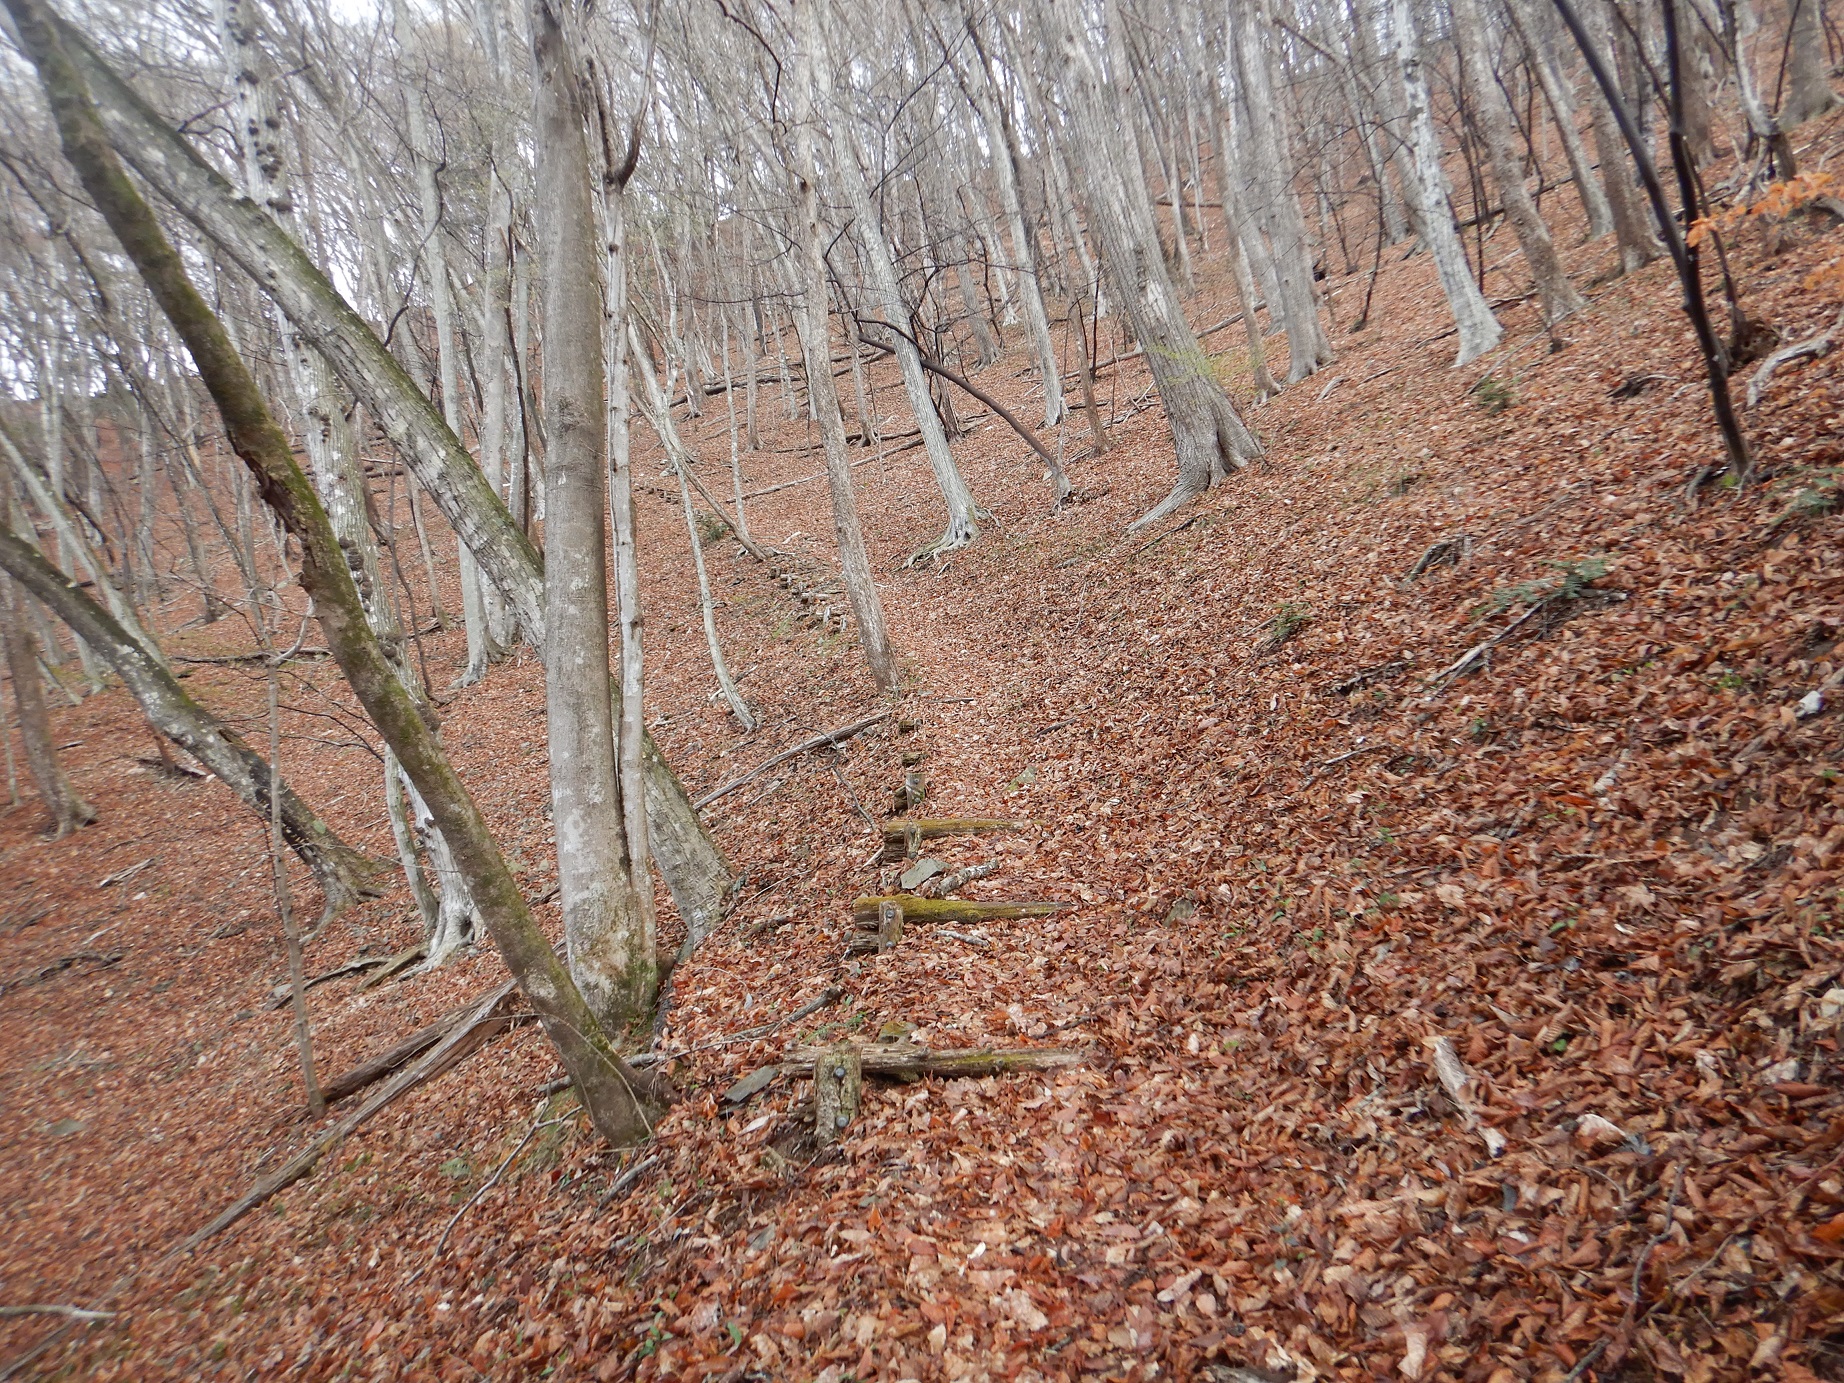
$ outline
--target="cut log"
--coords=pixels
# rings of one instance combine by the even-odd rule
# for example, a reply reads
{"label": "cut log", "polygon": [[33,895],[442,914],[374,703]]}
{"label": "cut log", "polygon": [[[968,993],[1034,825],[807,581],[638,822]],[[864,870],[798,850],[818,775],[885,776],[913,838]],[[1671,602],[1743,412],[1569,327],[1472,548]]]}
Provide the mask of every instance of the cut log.
{"label": "cut log", "polygon": [[858,1111],[862,1094],[863,1058],[859,1048],[849,1043],[819,1051],[812,1064],[815,1087],[815,1139],[822,1147],[836,1142]]}
{"label": "cut log", "polygon": [[921,841],[948,836],[1023,829],[1029,823],[1001,819],[973,818],[911,819],[901,818],[888,822],[884,828],[884,859],[891,863],[912,855]]}
{"label": "cut log", "polygon": [[[999,1049],[981,1048],[935,1050],[912,1042],[881,1042],[855,1047],[861,1074],[911,1081],[931,1076],[944,1078],[975,1077],[1021,1072],[1043,1072],[1070,1068],[1080,1063],[1086,1054],[1076,1049],[1058,1048]],[[840,1048],[796,1048],[784,1060],[782,1070],[793,1074],[817,1069],[821,1059]]]}
{"label": "cut log", "polygon": [[883,904],[894,903],[902,909],[906,923],[948,922],[976,922],[1044,916],[1075,906],[1069,902],[1046,901],[1015,901],[973,902],[955,899],[929,899],[907,894],[882,897],[860,897],[853,902],[854,921],[864,927],[875,927]]}

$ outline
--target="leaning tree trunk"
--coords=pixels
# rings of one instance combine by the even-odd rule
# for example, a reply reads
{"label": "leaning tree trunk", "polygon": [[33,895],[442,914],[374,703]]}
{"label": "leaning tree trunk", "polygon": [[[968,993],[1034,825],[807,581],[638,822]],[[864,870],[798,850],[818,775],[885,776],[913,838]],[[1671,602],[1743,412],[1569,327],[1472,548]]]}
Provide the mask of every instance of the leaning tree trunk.
{"label": "leaning tree trunk", "polygon": [[1413,192],[1419,208],[1422,235],[1434,259],[1439,279],[1460,336],[1456,366],[1464,366],[1497,346],[1503,332],[1470,270],[1452,211],[1419,40],[1407,0],[1392,0],[1392,20],[1400,74],[1410,125],[1413,156]]}
{"label": "leaning tree trunk", "polygon": [[1551,325],[1587,305],[1572,285],[1559,260],[1548,229],[1525,186],[1522,164],[1514,147],[1509,108],[1496,80],[1478,0],[1452,0],[1451,6],[1468,89],[1505,212],[1511,222],[1535,284],[1545,323]]}
{"label": "leaning tree trunk", "polygon": [[1594,171],[1576,123],[1576,105],[1569,82],[1558,69],[1550,44],[1546,15],[1534,8],[1533,0],[1508,0],[1508,14],[1522,41],[1529,65],[1543,93],[1570,169],[1572,184],[1588,219],[1587,238],[1595,240],[1613,231],[1613,221],[1606,194]]}
{"label": "leaning tree trunk", "polygon": [[[405,658],[401,626],[386,595],[376,540],[370,525],[365,481],[350,424],[326,362],[285,315],[280,324],[287,380],[300,416],[311,473],[374,632],[412,696],[423,699],[422,682]],[[245,191],[299,244],[301,223],[291,172],[294,162],[255,29],[256,17],[245,0],[217,0],[217,18],[224,56],[234,87],[235,126]],[[428,888],[399,784],[392,783],[385,796],[403,869],[425,923],[429,964],[438,964],[473,939],[474,910],[445,845],[412,787],[416,823],[427,845],[432,871],[443,885],[439,900]],[[387,772],[401,773],[387,752]]]}
{"label": "leaning tree trunk", "polygon": [[[71,30],[54,20],[99,102],[99,111],[122,156],[232,261],[252,275],[365,406],[482,567],[506,597],[528,639],[542,647],[545,632],[543,567],[539,553],[434,407],[370,328],[278,225],[234,191]],[[683,847],[661,871],[681,910],[727,894],[732,876],[664,758],[651,751],[647,802],[654,834],[674,836]]]}
{"label": "leaning tree trunk", "polygon": [[[10,533],[0,533],[0,568],[83,639],[122,680],[156,730],[194,756],[266,822],[270,816],[270,766],[232,728],[192,700],[167,669],[100,605],[32,548]],[[333,911],[381,892],[380,877],[390,866],[342,842],[325,823],[284,781],[280,789],[281,824],[286,842],[312,872]]]}
{"label": "leaning tree trunk", "polygon": [[[28,767],[52,821],[53,832],[59,839],[95,819],[96,811],[75,792],[59,764],[36,654],[37,642],[28,622],[25,598],[9,575],[0,574],[0,643],[4,643],[8,671],[11,676]],[[14,535],[12,527],[10,488],[0,481],[0,560],[24,553],[44,564],[44,559]],[[7,573],[14,569],[15,561],[3,560]]]}
{"label": "leaning tree trunk", "polygon": [[549,446],[546,464],[547,627],[546,688],[552,795],[564,929],[572,974],[599,1021],[610,1030],[622,1030],[650,1015],[658,976],[654,940],[632,873],[617,762],[608,643],[607,432],[601,247],[592,195],[585,106],[576,65],[559,10],[540,2],[532,10],[532,76],[535,149],[534,206],[543,283],[544,400]]}
{"label": "leaning tree trunk", "polygon": [[324,512],[253,378],[220,321],[187,276],[184,263],[110,149],[102,124],[44,0],[5,0],[20,44],[38,70],[70,164],[181,338],[221,414],[229,441],[259,484],[265,501],[302,547],[300,582],[313,602],[328,646],[361,704],[421,791],[451,845],[508,968],[532,1005],[597,1127],[616,1144],[639,1142],[650,1130],[639,1093],[654,1087],[625,1064],[535,922],[485,821],[369,629],[356,588]]}
{"label": "leaning tree trunk", "polygon": [[[831,131],[834,166],[858,230],[858,238],[868,268],[875,310],[892,329],[886,342],[896,355],[904,387],[925,451],[949,514],[946,530],[923,551],[940,557],[967,545],[978,536],[977,505],[955,461],[917,351],[904,326],[910,315],[901,293],[887,235],[871,200],[855,145],[846,126],[846,112],[831,90],[832,59],[826,45],[824,16],[819,17],[819,49],[811,57],[816,102]],[[830,6],[833,0],[801,0],[802,5]],[[824,369],[830,380],[830,363]]]}
{"label": "leaning tree trunk", "polygon": [[1175,442],[1178,477],[1171,494],[1129,527],[1136,529],[1158,520],[1262,453],[1257,441],[1244,425],[1213,373],[1211,363],[1185,318],[1166,266],[1145,195],[1132,195],[1122,178],[1138,176],[1143,165],[1131,123],[1088,49],[1078,17],[1064,13],[1069,0],[1061,0],[1057,35],[1068,85],[1072,156],[1102,260],[1155,380]]}
{"label": "leaning tree trunk", "polygon": [[795,157],[789,169],[795,182],[801,219],[797,227],[800,277],[796,324],[805,359],[810,402],[821,432],[843,580],[857,622],[860,641],[876,684],[886,694],[898,691],[898,667],[887,636],[880,597],[875,586],[857,512],[843,419],[831,370],[825,240],[818,209],[814,125],[818,92],[814,69],[816,50],[823,51],[814,3],[798,3],[794,91]]}

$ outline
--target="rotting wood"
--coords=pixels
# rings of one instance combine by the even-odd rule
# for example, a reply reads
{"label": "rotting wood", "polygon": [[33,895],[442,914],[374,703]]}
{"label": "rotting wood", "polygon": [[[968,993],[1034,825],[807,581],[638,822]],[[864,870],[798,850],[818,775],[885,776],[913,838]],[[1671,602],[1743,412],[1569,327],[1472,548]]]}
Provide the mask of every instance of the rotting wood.
{"label": "rotting wood", "polygon": [[885,900],[879,904],[876,917],[870,929],[853,935],[848,940],[848,954],[886,954],[900,944],[904,929],[904,907],[896,900]]}
{"label": "rotting wood", "polygon": [[948,836],[1022,830],[1030,823],[1019,821],[985,818],[956,818],[922,819],[900,818],[888,822],[884,828],[884,860],[893,862],[906,858],[913,854],[920,841]]}
{"label": "rotting wood", "polygon": [[[304,980],[303,991],[310,990],[324,983],[387,964],[392,958],[380,955],[361,957]],[[288,983],[284,982],[272,987],[266,1007],[271,1010],[278,1009],[289,1002],[290,989]]]}
{"label": "rotting wood", "polygon": [[893,900],[880,904],[876,935],[876,949],[878,954],[888,953],[900,943],[903,934],[905,915],[904,908]]}
{"label": "rotting wood", "polygon": [[836,1143],[857,1113],[861,1102],[865,1057],[855,1045],[847,1043],[821,1050],[812,1063],[815,1092],[815,1139],[822,1147]]}
{"label": "rotting wood", "polygon": [[426,954],[426,943],[419,942],[384,961],[375,973],[367,978],[358,991],[362,993],[378,986],[399,974]]}
{"label": "rotting wood", "polygon": [[492,1010],[482,1011],[480,1001],[474,1001],[453,1010],[385,1051],[325,1083],[322,1094],[329,1104],[352,1094],[390,1075],[453,1033],[457,1026],[470,1020],[484,1030],[493,1019],[492,1031],[483,1031],[469,1052],[524,1017],[498,1013],[507,1006],[512,992],[509,985],[504,985],[496,992],[498,999]]}
{"label": "rotting wood", "polygon": [[903,781],[895,791],[893,813],[899,815],[915,810],[925,800],[927,792],[927,779],[919,769],[912,768],[904,774]]}
{"label": "rotting wood", "polygon": [[[949,1078],[976,1077],[1022,1072],[1044,1072],[1071,1068],[1085,1059],[1086,1052],[1068,1048],[1029,1048],[1015,1049],[973,1048],[936,1050],[913,1042],[881,1042],[855,1046],[862,1075],[907,1080],[929,1077]],[[790,1052],[781,1065],[786,1074],[813,1070],[822,1057],[840,1048],[802,1047]]]}
{"label": "rotting wood", "polygon": [[901,906],[907,923],[976,922],[1046,916],[1073,907],[1074,903],[1059,901],[1009,901],[975,902],[952,899],[928,899],[910,895],[893,895],[880,897],[860,897],[853,902],[854,921],[866,928],[876,926],[883,903],[894,902]]}
{"label": "rotting wood", "polygon": [[414,1065],[400,1071],[358,1109],[319,1136],[208,1223],[168,1251],[163,1259],[192,1249],[225,1230],[278,1193],[310,1174],[323,1156],[389,1104],[445,1070],[466,1053],[462,1047],[479,1027],[516,989],[515,981],[509,979],[466,1009],[451,1031]]}
{"label": "rotting wood", "polygon": [[885,711],[827,732],[813,736],[774,756],[753,770],[713,790],[693,802],[694,809],[701,810],[712,803],[744,786],[776,766],[788,760],[823,748],[834,747],[888,719],[892,713]]}

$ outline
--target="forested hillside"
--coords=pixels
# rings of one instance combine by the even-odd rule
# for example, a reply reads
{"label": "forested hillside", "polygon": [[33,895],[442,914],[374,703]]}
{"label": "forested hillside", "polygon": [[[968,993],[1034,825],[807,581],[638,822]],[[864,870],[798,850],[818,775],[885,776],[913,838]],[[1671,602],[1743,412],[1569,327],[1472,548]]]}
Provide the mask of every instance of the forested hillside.
{"label": "forested hillside", "polygon": [[797,0],[443,6],[6,0],[0,63],[0,629],[7,782],[0,837],[0,1377],[230,1378],[1714,1380],[1844,1378],[1844,942],[1839,941],[1844,419],[1833,346],[1844,323],[1844,199],[1833,21],[1814,0],[1306,0],[837,3]]}

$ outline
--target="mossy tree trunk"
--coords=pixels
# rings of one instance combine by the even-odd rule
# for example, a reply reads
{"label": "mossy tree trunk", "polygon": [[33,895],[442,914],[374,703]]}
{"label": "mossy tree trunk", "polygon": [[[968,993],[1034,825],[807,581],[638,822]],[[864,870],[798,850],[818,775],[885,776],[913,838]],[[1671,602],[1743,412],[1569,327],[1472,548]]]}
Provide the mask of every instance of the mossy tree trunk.
{"label": "mossy tree trunk", "polygon": [[180,335],[220,413],[231,446],[249,469],[265,502],[301,547],[301,584],[312,600],[329,648],[368,716],[400,759],[454,849],[457,862],[508,966],[556,1047],[597,1127],[617,1145],[641,1140],[650,1126],[634,1092],[645,1083],[626,1067],[533,918],[477,806],[445,757],[431,728],[400,683],[368,625],[357,590],[320,503],[224,326],[187,276],[184,263],[115,157],[81,77],[43,0],[4,0],[24,52],[37,69],[68,159],[151,293]]}

